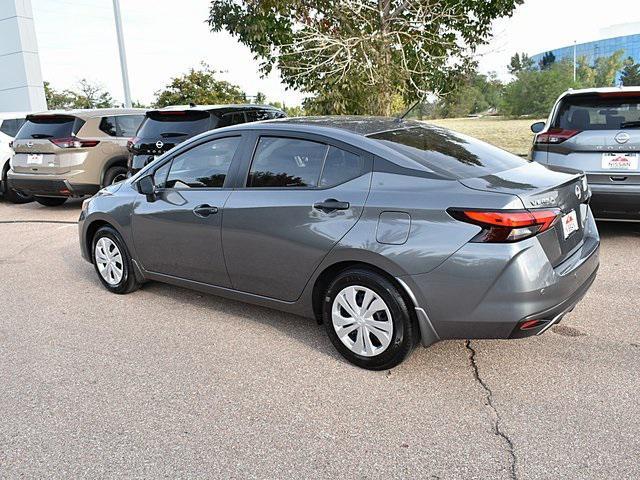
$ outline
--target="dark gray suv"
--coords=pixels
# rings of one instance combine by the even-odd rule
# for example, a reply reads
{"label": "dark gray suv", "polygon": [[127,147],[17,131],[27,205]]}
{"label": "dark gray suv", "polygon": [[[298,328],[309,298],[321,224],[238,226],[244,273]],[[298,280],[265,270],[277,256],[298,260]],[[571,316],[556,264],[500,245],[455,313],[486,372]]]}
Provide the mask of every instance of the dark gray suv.
{"label": "dark gray suv", "polygon": [[130,293],[147,280],[156,280],[316,318],[325,325],[329,337],[342,356],[365,369],[387,369],[401,362],[419,341],[426,346],[445,338],[518,338],[542,333],[573,309],[594,280],[598,266],[599,239],[582,174],[555,172],[458,133],[416,122],[384,118],[328,117],[278,120],[219,129],[194,137],[155,160],[131,179],[104,189],[83,205],[79,226],[82,255],[93,264],[102,284],[113,293]]}

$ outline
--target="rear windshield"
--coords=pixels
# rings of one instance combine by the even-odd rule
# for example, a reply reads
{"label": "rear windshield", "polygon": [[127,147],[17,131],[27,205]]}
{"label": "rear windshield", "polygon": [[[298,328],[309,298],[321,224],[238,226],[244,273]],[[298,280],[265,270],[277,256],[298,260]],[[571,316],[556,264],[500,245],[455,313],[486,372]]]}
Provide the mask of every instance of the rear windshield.
{"label": "rear windshield", "polygon": [[27,117],[27,119],[16,135],[16,139],[38,139],[61,138],[71,137],[76,134],[85,122],[82,120],[72,116],[52,115],[34,116]]}
{"label": "rear windshield", "polygon": [[592,95],[585,96],[581,95],[569,96],[563,99],[552,127],[573,130],[615,130],[629,128],[640,128],[640,94],[629,94],[625,92],[623,94],[619,93]]}
{"label": "rear windshield", "polygon": [[498,148],[459,133],[440,128],[418,126],[373,134],[368,137],[377,140],[433,171],[450,178],[461,179],[483,176],[519,167],[527,163],[525,160]]}
{"label": "rear windshield", "polygon": [[195,111],[191,112],[177,111],[173,112],[149,112],[137,132],[137,136],[141,138],[166,138],[192,136],[210,129],[210,116],[208,112]]}

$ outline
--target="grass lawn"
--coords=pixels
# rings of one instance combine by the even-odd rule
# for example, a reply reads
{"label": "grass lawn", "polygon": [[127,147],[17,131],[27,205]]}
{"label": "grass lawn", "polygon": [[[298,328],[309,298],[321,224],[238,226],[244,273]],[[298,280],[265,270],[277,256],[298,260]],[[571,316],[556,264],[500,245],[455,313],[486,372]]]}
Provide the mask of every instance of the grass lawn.
{"label": "grass lawn", "polygon": [[427,122],[469,135],[487,142],[518,155],[527,155],[531,146],[533,135],[529,126],[538,120],[532,119],[507,119],[499,117],[483,117],[481,118],[460,118],[429,120]]}

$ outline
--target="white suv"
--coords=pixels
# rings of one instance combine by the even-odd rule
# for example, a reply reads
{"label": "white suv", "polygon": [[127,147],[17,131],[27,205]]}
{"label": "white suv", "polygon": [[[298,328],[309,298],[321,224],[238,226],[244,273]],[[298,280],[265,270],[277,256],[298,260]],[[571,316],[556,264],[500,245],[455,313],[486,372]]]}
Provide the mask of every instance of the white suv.
{"label": "white suv", "polygon": [[10,161],[14,153],[10,145],[20,127],[24,124],[27,112],[0,112],[0,193],[2,193],[5,199],[14,203],[25,203],[31,201],[32,197],[9,188],[7,184],[7,174],[10,168]]}

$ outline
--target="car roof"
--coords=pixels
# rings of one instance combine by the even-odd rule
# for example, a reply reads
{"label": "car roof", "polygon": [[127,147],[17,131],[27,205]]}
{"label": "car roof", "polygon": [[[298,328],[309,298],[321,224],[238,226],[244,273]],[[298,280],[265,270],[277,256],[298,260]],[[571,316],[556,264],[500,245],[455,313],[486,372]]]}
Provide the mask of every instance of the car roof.
{"label": "car roof", "polygon": [[237,110],[242,110],[265,109],[281,111],[281,110],[271,105],[253,104],[220,104],[216,105],[174,105],[152,110],[149,112],[178,111],[186,110],[203,111],[230,110],[228,109]]}
{"label": "car roof", "polygon": [[574,89],[570,89],[564,92],[560,97],[561,98],[568,96],[578,95],[599,94],[622,93],[640,93],[640,86],[622,86],[618,87],[602,87],[596,88]]}
{"label": "car roof", "polygon": [[410,128],[414,126],[432,127],[427,123],[390,117],[368,116],[310,116],[306,117],[290,117],[238,125],[236,128],[242,128],[249,129],[258,127],[262,129],[276,129],[280,130],[295,127],[294,130],[305,131],[311,133],[314,131],[327,133],[327,131],[336,130],[360,136],[366,136],[382,132],[401,129]]}
{"label": "car roof", "polygon": [[49,110],[40,112],[36,112],[29,114],[34,116],[61,115],[73,116],[85,119],[107,116],[116,115],[138,114],[142,114],[146,113],[147,109],[139,108],[99,108],[97,109],[81,109],[59,110]]}

